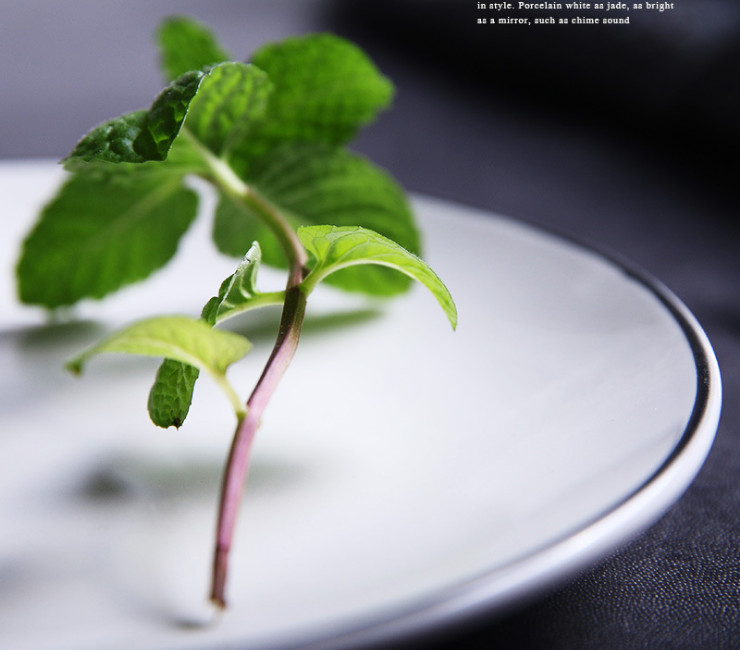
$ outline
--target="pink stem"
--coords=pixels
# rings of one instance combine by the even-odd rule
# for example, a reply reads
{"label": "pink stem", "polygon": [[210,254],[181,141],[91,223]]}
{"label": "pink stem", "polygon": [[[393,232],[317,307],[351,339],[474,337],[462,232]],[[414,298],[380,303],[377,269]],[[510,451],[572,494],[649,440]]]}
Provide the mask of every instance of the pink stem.
{"label": "pink stem", "polygon": [[[247,473],[253,441],[264,411],[281,378],[291,361],[297,347],[305,314],[307,295],[300,286],[306,270],[307,253],[295,231],[274,206],[246,185],[235,190],[232,185],[221,183],[222,190],[233,195],[260,216],[278,239],[289,263],[289,271],[279,331],[274,347],[265,367],[247,403],[247,413],[237,424],[225,471],[221,492],[210,598],[219,607],[225,607],[225,587],[228,568],[228,557]],[[220,178],[217,173],[215,179],[218,184]]]}
{"label": "pink stem", "polygon": [[247,403],[247,415],[238,423],[227,463],[221,497],[210,599],[221,608],[225,607],[225,586],[228,567],[228,557],[247,473],[252,444],[264,410],[285,371],[293,357],[298,344],[306,306],[306,295],[295,280],[301,276],[300,272],[291,275],[282,314],[280,327],[276,342],[268,362]]}

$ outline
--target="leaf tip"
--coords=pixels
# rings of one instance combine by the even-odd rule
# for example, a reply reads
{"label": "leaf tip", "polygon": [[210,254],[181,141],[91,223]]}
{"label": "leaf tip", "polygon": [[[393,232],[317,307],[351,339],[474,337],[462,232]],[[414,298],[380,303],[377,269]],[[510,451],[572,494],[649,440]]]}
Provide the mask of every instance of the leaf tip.
{"label": "leaf tip", "polygon": [[69,361],[64,365],[64,369],[69,372],[75,376],[79,376],[82,374],[83,364],[83,360],[79,357]]}

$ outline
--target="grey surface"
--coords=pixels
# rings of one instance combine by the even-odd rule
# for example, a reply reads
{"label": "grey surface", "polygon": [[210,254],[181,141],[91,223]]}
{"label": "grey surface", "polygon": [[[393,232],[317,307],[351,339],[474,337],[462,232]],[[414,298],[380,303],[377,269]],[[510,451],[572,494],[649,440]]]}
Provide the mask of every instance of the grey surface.
{"label": "grey surface", "polygon": [[[615,556],[565,587],[498,619],[477,621],[477,630],[435,640],[436,645],[459,645],[462,635],[478,647],[600,648],[605,647],[734,647],[740,644],[740,565],[736,550],[740,542],[740,439],[740,289],[738,250],[737,128],[731,111],[738,83],[733,48],[737,49],[736,5],[720,2],[677,0],[689,15],[683,32],[673,32],[673,44],[704,43],[702,60],[661,43],[660,24],[631,31],[632,37],[603,33],[596,42],[581,42],[583,57],[567,59],[568,39],[548,34],[547,48],[538,51],[536,36],[527,35],[528,58],[515,36],[508,34],[511,57],[501,56],[502,43],[473,42],[464,36],[471,13],[439,1],[428,4],[446,10],[449,20],[423,22],[418,3],[360,3],[307,0],[169,2],[75,0],[61,3],[0,1],[0,65],[4,74],[0,110],[0,157],[62,156],[91,124],[148,104],[160,87],[150,35],[160,15],[187,12],[208,22],[235,54],[244,55],[259,43],[293,33],[327,29],[349,35],[365,46],[398,87],[396,108],[360,137],[356,147],[390,169],[409,189],[497,211],[556,229],[626,257],[667,283],[698,317],[716,349],[724,379],[725,405],[717,440],[706,465],[683,499],[654,527]],[[615,75],[612,86],[588,85],[589,71],[619,68],[619,61],[632,61],[630,75]],[[554,75],[568,81],[568,102],[546,80]],[[676,92],[644,94],[670,77]],[[511,82],[520,74],[527,84]]]}
{"label": "grey surface", "polygon": [[163,85],[157,66],[157,54],[152,41],[155,29],[162,16],[187,13],[207,23],[217,31],[223,43],[240,59],[262,42],[314,29],[318,10],[323,3],[319,0],[290,0],[206,1],[76,0],[62,2],[1,0],[0,5],[0,62],[3,78],[0,112],[0,157],[60,157],[66,154],[80,136],[95,124],[131,110],[147,107]]}

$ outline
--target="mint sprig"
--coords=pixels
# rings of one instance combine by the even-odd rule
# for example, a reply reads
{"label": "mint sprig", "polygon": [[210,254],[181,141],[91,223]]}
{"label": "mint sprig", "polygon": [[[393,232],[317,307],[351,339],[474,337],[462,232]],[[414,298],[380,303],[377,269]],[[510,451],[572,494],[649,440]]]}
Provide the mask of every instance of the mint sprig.
{"label": "mint sprig", "polygon": [[[323,34],[293,38],[260,48],[248,63],[233,62],[209,30],[188,18],[171,18],[157,31],[163,70],[169,83],[148,108],[127,114],[91,129],[63,161],[70,175],[25,240],[17,268],[19,296],[26,303],[54,309],[91,298],[98,299],[151,275],[173,258],[179,242],[197,213],[198,195],[184,183],[193,174],[211,183],[218,195],[212,239],[219,250],[242,260],[203,308],[200,319],[182,316],[161,316],[134,323],[89,348],[67,365],[75,373],[97,354],[119,352],[164,357],[147,400],[151,420],[160,427],[180,426],[188,415],[197,378],[203,370],[223,389],[233,408],[237,422],[222,489],[210,599],[224,607],[228,555],[254,437],[268,403],[297,348],[309,296],[320,282],[371,295],[391,296],[404,292],[414,279],[430,289],[454,328],[458,316],[450,292],[420,256],[420,238],[406,195],[388,173],[344,147],[359,130],[390,105],[394,88],[360,49],[335,35]],[[283,305],[275,346],[245,406],[225,376],[228,367],[248,353],[248,340],[217,328],[225,319],[267,305]],[[288,269],[284,291],[259,292],[257,278],[260,263]]]}

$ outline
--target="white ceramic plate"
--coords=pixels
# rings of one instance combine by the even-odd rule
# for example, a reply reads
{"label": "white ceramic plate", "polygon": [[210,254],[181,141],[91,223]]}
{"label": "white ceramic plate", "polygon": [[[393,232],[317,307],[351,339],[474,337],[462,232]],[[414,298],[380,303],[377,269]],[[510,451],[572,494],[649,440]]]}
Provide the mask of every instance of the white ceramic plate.
{"label": "white ceramic plate", "polygon": [[[324,292],[315,297],[298,354],[267,413],[254,450],[253,466],[236,536],[229,590],[231,608],[216,624],[205,601],[220,470],[233,427],[227,403],[205,379],[200,381],[190,419],[179,432],[156,430],[148,421],[144,404],[156,361],[116,357],[97,359],[80,381],[64,374],[60,364],[110,326],[162,311],[195,314],[235,266],[205,243],[210,220],[205,215],[183,245],[174,264],[147,285],[81,308],[78,323],[45,326],[42,313],[15,304],[12,274],[18,243],[38,208],[61,178],[59,169],[43,162],[0,165],[0,194],[3,198],[0,355],[1,364],[0,501],[0,645],[17,650],[35,649],[348,647],[423,633],[484,612],[494,612],[589,565],[659,517],[693,480],[713,441],[720,410],[720,378],[711,346],[691,314],[663,287],[586,248],[520,223],[430,199],[416,200],[428,257],[457,299],[461,324],[454,334],[432,297],[420,286],[407,297],[382,305]],[[269,350],[278,315],[273,310],[240,323],[256,342],[253,360],[233,369],[232,380],[247,393]],[[274,285],[279,278],[266,272],[261,282]]]}

